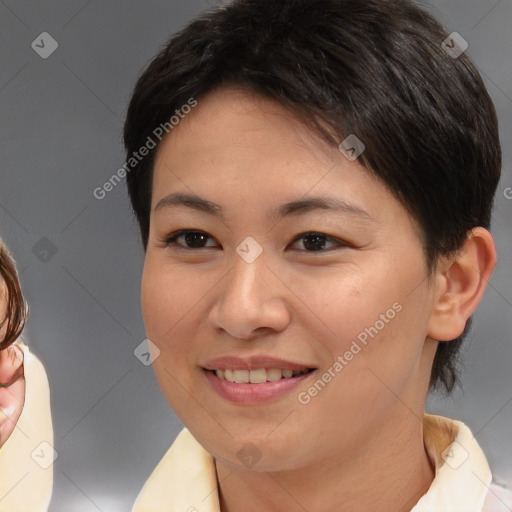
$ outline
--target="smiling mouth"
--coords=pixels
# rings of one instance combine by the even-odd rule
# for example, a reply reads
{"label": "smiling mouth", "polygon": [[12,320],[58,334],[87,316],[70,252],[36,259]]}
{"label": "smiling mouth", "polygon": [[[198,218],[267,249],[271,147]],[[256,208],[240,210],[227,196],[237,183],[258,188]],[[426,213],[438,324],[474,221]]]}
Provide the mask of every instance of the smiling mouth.
{"label": "smiling mouth", "polygon": [[206,370],[215,375],[221,380],[227,381],[233,383],[237,383],[244,384],[248,383],[253,384],[260,384],[268,382],[273,382],[285,379],[289,379],[312,372],[316,368],[306,368],[301,370],[297,370],[273,368],[260,368],[262,369],[250,370],[243,369],[237,370],[226,369]]}

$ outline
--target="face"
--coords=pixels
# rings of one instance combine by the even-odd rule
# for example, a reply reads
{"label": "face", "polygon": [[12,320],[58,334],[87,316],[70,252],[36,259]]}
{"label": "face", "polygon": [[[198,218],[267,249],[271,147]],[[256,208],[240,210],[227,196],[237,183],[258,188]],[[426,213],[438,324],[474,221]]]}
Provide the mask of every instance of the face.
{"label": "face", "polygon": [[222,463],[243,467],[246,454],[259,460],[254,470],[274,470],[304,467],[326,457],[344,456],[380,430],[384,422],[397,426],[422,416],[435,345],[427,340],[430,309],[433,298],[417,226],[397,200],[357,162],[348,160],[337,147],[327,146],[279,104],[233,89],[219,89],[200,99],[198,104],[162,142],[155,161],[149,238],[142,281],[142,306],[147,335],[154,345],[154,370],[161,388],[172,409],[207,450]]}

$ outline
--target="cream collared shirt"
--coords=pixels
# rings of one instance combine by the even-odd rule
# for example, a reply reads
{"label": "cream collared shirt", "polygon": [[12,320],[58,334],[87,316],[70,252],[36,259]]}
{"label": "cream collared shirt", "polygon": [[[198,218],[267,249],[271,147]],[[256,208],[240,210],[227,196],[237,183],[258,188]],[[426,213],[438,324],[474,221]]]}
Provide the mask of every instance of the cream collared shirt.
{"label": "cream collared shirt", "polygon": [[51,498],[53,481],[53,470],[52,465],[55,454],[53,450],[53,429],[51,416],[49,383],[43,365],[24,343],[17,344],[23,350],[25,381],[25,402],[15,429],[0,450],[0,512],[47,512]]}
{"label": "cream collared shirt", "polygon": [[[438,416],[424,414],[424,443],[427,453],[435,469],[435,477],[428,491],[411,510],[411,512],[500,512],[508,508],[498,509],[484,504],[492,478],[486,458],[468,427],[461,422]],[[216,473],[213,457],[198,443],[186,427],[180,433],[171,447],[153,472],[140,493],[131,512],[220,512]]]}

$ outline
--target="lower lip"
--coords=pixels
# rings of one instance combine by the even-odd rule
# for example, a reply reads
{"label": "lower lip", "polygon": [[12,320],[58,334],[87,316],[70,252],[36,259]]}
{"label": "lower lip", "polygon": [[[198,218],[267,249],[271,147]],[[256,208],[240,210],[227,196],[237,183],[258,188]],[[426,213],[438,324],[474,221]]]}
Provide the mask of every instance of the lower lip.
{"label": "lower lip", "polygon": [[237,404],[251,405],[266,402],[277,399],[281,397],[296,387],[316,372],[314,371],[294,377],[288,378],[283,378],[277,381],[254,384],[246,383],[234,383],[218,378],[213,372],[203,369],[203,372],[215,391],[222,397]]}

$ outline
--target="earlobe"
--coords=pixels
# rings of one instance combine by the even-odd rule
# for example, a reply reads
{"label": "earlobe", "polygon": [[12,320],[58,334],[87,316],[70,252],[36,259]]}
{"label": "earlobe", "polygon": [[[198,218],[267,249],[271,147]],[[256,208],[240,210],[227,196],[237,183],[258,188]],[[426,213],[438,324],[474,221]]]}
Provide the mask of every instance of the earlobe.
{"label": "earlobe", "polygon": [[439,341],[447,341],[455,339],[462,334],[467,321],[477,307],[484,293],[489,279],[495,267],[497,259],[494,241],[489,231],[481,227],[477,227],[470,231],[464,245],[456,255],[441,261],[435,277],[432,309],[427,336]]}

